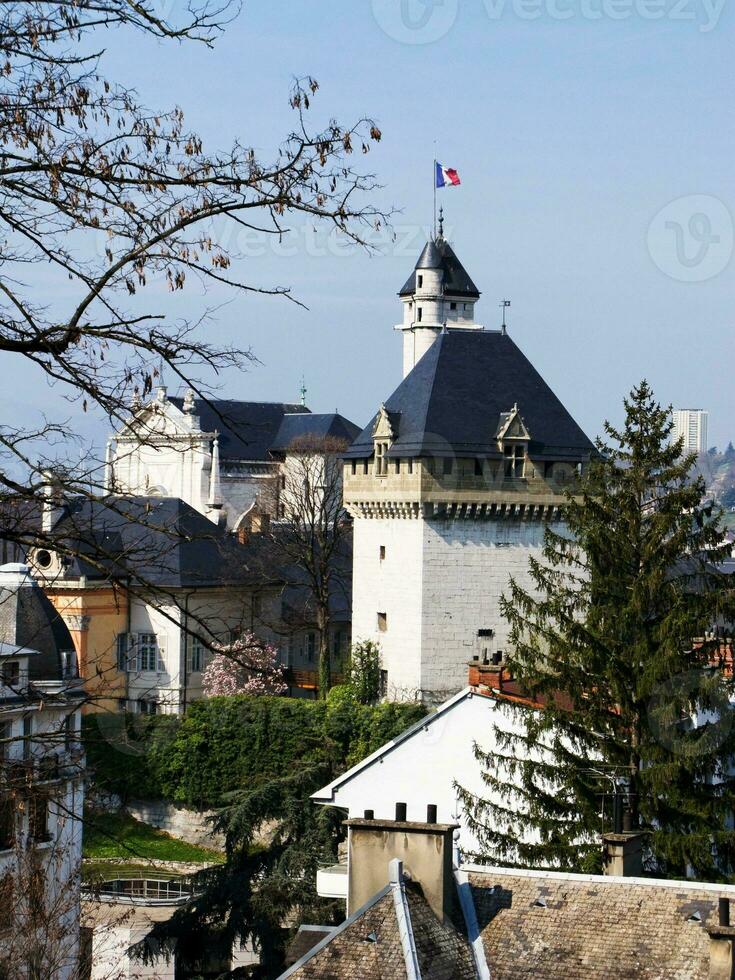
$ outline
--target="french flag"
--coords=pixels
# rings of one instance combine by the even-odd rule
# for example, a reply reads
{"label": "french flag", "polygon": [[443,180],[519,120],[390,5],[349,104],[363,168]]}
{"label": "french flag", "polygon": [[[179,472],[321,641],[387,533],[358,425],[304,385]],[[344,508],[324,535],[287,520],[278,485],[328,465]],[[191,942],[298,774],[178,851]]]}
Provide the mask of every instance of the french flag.
{"label": "french flag", "polygon": [[447,186],[458,186],[461,182],[458,174],[455,169],[444,167],[440,163],[435,161],[436,179],[436,187],[439,188]]}

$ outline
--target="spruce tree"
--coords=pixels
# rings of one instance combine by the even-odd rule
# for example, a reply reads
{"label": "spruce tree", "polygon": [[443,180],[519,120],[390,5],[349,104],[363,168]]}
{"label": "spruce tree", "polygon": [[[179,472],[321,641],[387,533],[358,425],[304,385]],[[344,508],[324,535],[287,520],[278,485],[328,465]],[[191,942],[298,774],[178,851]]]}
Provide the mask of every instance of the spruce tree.
{"label": "spruce tree", "polygon": [[[612,831],[612,792],[624,794],[628,828],[643,832],[646,871],[675,878],[689,873],[706,879],[727,877],[733,869],[735,793],[728,762],[735,752],[735,725],[730,700],[733,684],[717,626],[732,622],[733,605],[726,577],[717,567],[727,553],[723,530],[704,497],[704,481],[691,475],[695,456],[682,455],[682,442],[671,444],[670,411],[659,406],[645,380],[626,398],[623,429],[605,424],[606,442],[598,441],[599,452],[567,494],[564,532],[547,528],[542,560],[531,559],[532,591],[512,580],[501,606],[511,629],[508,667],[524,694],[542,709],[509,703],[513,724],[504,725],[500,754],[477,753],[489,792],[486,800],[460,790],[470,820],[490,860],[529,867],[556,866],[566,870],[601,870],[601,831]],[[692,725],[693,716],[710,723]]]}

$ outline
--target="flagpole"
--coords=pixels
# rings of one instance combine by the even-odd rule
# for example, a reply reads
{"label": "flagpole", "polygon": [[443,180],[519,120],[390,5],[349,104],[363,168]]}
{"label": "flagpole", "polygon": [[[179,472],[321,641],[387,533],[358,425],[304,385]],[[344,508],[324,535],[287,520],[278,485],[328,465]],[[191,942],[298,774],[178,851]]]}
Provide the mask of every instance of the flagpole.
{"label": "flagpole", "polygon": [[437,161],[434,157],[432,174],[433,192],[433,239],[436,240],[436,169]]}

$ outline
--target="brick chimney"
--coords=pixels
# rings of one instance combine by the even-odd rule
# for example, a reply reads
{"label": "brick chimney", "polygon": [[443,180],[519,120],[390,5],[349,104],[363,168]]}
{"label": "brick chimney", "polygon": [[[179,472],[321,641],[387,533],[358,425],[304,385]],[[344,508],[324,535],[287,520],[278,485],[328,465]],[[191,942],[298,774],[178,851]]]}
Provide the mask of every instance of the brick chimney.
{"label": "brick chimney", "polygon": [[502,650],[497,654],[492,655],[496,658],[493,662],[489,657],[486,661],[481,661],[479,656],[468,662],[468,685],[472,687],[484,687],[502,691],[504,683],[510,679],[508,670],[502,664]]}
{"label": "brick chimney", "polygon": [[735,927],[730,925],[730,900],[726,897],[720,897],[718,912],[718,925],[709,928],[708,932],[710,939],[710,961],[709,980],[733,980],[735,976]]}
{"label": "brick chimney", "polygon": [[[406,876],[421,886],[424,896],[439,920],[444,921],[449,916],[455,896],[455,887],[452,868],[453,836],[459,825],[405,820],[407,804],[397,803],[396,807],[398,820],[352,819],[346,821],[348,832],[348,893],[347,912],[348,916],[361,907],[388,883],[388,866],[393,859],[401,860]],[[436,818],[436,808],[430,804],[427,808],[427,816]]]}

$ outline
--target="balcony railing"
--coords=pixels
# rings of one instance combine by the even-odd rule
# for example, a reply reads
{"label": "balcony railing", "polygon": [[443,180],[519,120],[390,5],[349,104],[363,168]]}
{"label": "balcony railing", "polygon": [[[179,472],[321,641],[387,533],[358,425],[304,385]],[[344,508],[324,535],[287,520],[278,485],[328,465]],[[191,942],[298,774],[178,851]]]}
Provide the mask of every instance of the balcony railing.
{"label": "balcony railing", "polygon": [[83,890],[85,898],[94,900],[139,905],[180,905],[186,903],[194,893],[191,883],[185,879],[172,880],[161,879],[130,878],[132,879],[115,879],[96,884],[90,883],[84,885]]}

